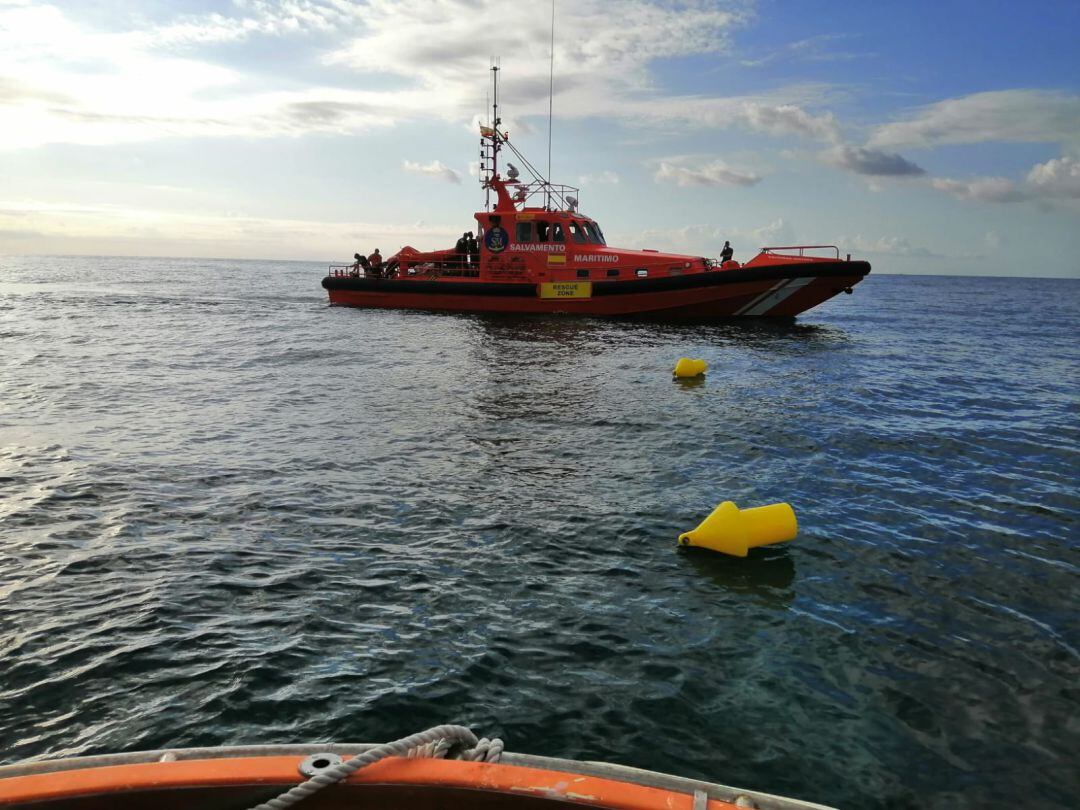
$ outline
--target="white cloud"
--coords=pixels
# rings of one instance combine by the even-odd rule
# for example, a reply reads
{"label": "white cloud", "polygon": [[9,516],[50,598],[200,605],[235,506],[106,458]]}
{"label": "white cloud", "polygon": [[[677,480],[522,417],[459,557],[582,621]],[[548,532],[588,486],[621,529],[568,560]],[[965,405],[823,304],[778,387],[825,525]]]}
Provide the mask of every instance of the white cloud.
{"label": "white cloud", "polygon": [[759,56],[740,60],[740,64],[746,67],[758,67],[775,63],[779,61],[816,62],[851,61],[875,56],[871,53],[855,53],[849,47],[837,44],[855,38],[852,34],[835,33],[820,35],[793,41],[777,49]]}
{"label": "white cloud", "polygon": [[461,177],[460,173],[436,160],[426,164],[405,160],[403,164],[405,169],[410,172],[432,176],[453,183],[461,183]]}
{"label": "white cloud", "polygon": [[1033,200],[1044,206],[1051,204],[1080,199],[1080,160],[1066,156],[1033,166],[1023,181],[1018,182],[1002,177],[978,177],[964,180],[951,178],[933,178],[930,182],[933,187],[962,200],[995,203],[1009,203]]}
{"label": "white cloud", "polygon": [[914,246],[906,236],[883,236],[873,240],[864,238],[860,234],[850,237],[843,237],[840,241],[844,248],[857,252],[912,257],[928,257],[934,254],[926,248]]}
{"label": "white cloud", "polygon": [[947,253],[936,252],[928,248],[913,244],[907,236],[898,235],[877,237],[877,239],[869,239],[857,234],[853,236],[844,236],[836,241],[844,250],[856,254],[885,255],[913,259],[943,259],[966,260],[983,258],[982,254],[973,252]]}
{"label": "white cloud", "polygon": [[723,185],[744,186],[751,186],[760,182],[762,178],[758,174],[730,169],[723,161],[717,160],[695,167],[688,167],[669,160],[661,160],[654,176],[655,181],[659,183],[669,182],[681,186],[719,186]]}
{"label": "white cloud", "polygon": [[839,126],[831,112],[815,116],[792,104],[770,105],[750,102],[742,105],[741,109],[737,108],[735,118],[746,125],[751,129],[777,135],[793,134],[826,142],[838,142],[841,136]]}
{"label": "white cloud", "polygon": [[970,180],[958,180],[950,178],[933,178],[931,182],[932,186],[957,198],[963,200],[1000,203],[1021,201],[1027,198],[1026,192],[1015,183],[1007,178],[995,177],[983,177]]}
{"label": "white cloud", "polygon": [[[490,54],[503,54],[505,99],[516,110],[531,101],[547,101],[550,36],[550,7],[545,3],[506,3],[499,0],[476,0],[466,6],[454,0],[372,0],[355,11],[361,33],[328,56],[328,61],[366,72],[390,73],[414,80],[450,100],[471,100],[480,109],[486,86],[482,79]],[[723,51],[728,45],[728,30],[742,19],[738,13],[699,3],[646,3],[635,0],[583,0],[557,10],[555,56],[557,93],[584,85],[644,89],[651,86],[647,66],[653,59]]]}
{"label": "white cloud", "polygon": [[[462,120],[486,109],[488,53],[504,53],[501,115],[507,128],[519,135],[536,135],[547,109],[548,9],[541,4],[507,4],[492,0],[477,0],[465,14],[458,0],[373,0],[363,5],[310,0],[236,2],[236,14],[191,14],[114,33],[86,28],[52,6],[0,7],[0,148],[24,148],[52,142],[103,144],[209,136],[275,137],[317,132],[350,133],[412,119]],[[729,32],[744,21],[743,13],[696,3],[652,3],[639,0],[584,0],[571,8],[574,24],[561,27],[556,43],[556,111],[560,117],[611,117],[633,126],[715,128],[738,127],[779,137],[798,137],[840,144],[840,128],[831,113],[813,113],[806,106],[820,104],[828,89],[818,85],[804,85],[747,97],[669,96],[657,91],[649,68],[655,59],[723,52],[729,45]],[[197,58],[201,47],[262,37],[301,53],[317,46],[300,38],[313,33],[333,43],[321,57],[346,77],[354,70],[357,89],[321,86],[284,76],[278,80]],[[389,74],[404,80],[404,84],[382,90],[362,75]],[[499,25],[477,25],[477,19],[499,19]]]}
{"label": "white cloud", "polygon": [[902,146],[929,147],[937,145],[988,142],[1017,142],[1080,143],[1080,97],[1060,92],[1028,89],[984,92],[938,102],[916,110],[909,119],[879,126],[870,139],[869,145],[873,147],[895,147]]}
{"label": "white cloud", "polygon": [[736,252],[736,259],[747,262],[762,247],[790,244],[795,241],[794,229],[783,217],[777,219],[756,228],[744,229],[714,225],[696,224],[675,228],[657,229],[612,235],[621,244],[661,249],[687,254],[718,256],[725,241],[730,241]]}
{"label": "white cloud", "polygon": [[[190,44],[229,41],[246,36],[291,28],[287,20],[302,19],[306,4],[285,3],[276,17],[261,4],[260,17],[235,20],[212,14],[198,19],[188,17],[172,25],[109,33],[80,26],[53,6],[0,7],[0,108],[0,148],[22,148],[53,142],[108,144],[174,137],[240,135],[295,134],[301,122],[295,104],[311,103],[363,105],[364,95],[344,92],[270,91],[253,89],[249,77],[240,71],[181,55]],[[332,123],[325,114],[312,116],[311,129],[338,129],[346,119],[343,108]],[[377,126],[386,118],[377,114],[356,114],[350,122],[352,126]]]}
{"label": "white cloud", "polygon": [[360,248],[368,250],[379,245],[387,256],[399,245],[410,242],[422,250],[450,246],[461,229],[456,226],[419,223],[337,222],[249,217],[223,210],[219,212],[187,213],[111,205],[52,204],[25,200],[0,200],[0,252],[132,255],[174,255],[220,257],[260,257],[292,259],[344,260]]}
{"label": "white cloud", "polygon": [[619,175],[615,172],[610,170],[602,170],[604,171],[586,174],[579,177],[579,183],[581,186],[598,185],[611,185],[619,183],[620,179]]}
{"label": "white cloud", "polygon": [[[375,0],[360,6],[337,1],[237,2],[238,14],[185,15],[163,23],[110,33],[86,28],[51,6],[0,7],[0,98],[8,103],[0,112],[0,147],[26,147],[51,142],[109,144],[169,137],[224,136],[268,137],[309,132],[351,132],[413,118],[463,119],[486,109],[489,53],[504,53],[501,114],[508,128],[520,135],[535,134],[547,107],[548,9],[541,4],[507,4],[492,0],[478,0],[465,11],[457,0]],[[670,97],[656,91],[649,67],[655,59],[723,52],[729,45],[729,32],[744,20],[742,12],[690,3],[652,3],[639,0],[583,0],[572,8],[573,24],[561,27],[556,43],[556,109],[560,117],[610,117],[645,126],[741,127],[778,136],[791,135],[838,143],[839,129],[831,114],[807,112],[805,104],[819,102],[824,89],[807,85],[753,97]],[[272,83],[239,67],[229,68],[195,57],[203,46],[262,38],[279,38],[278,47],[313,48],[291,39],[313,33],[340,43],[321,57],[344,74],[389,74],[406,80],[404,86],[379,90],[359,79],[355,90],[306,84],[289,77]],[[499,20],[499,25],[477,25],[477,19]],[[361,32],[343,41],[342,32]]]}
{"label": "white cloud", "polygon": [[1034,191],[1045,197],[1070,198],[1080,198],[1080,159],[1065,156],[1059,159],[1054,159],[1042,164],[1038,164],[1032,168],[1026,178],[1029,185]]}

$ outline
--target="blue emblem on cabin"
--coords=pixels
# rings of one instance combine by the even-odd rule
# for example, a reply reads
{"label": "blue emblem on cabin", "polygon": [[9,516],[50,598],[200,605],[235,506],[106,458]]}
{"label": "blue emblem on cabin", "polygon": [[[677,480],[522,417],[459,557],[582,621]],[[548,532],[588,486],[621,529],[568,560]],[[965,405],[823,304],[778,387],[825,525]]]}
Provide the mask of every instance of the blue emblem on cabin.
{"label": "blue emblem on cabin", "polygon": [[484,241],[487,248],[491,253],[500,253],[505,250],[508,245],[509,240],[507,231],[497,224],[494,225],[485,232]]}

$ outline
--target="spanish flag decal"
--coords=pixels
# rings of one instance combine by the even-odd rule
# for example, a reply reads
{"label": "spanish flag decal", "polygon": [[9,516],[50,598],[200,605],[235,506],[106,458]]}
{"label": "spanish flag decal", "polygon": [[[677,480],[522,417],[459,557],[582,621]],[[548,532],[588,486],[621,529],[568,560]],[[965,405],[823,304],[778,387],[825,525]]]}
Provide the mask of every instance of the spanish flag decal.
{"label": "spanish flag decal", "polygon": [[560,255],[550,254],[547,258],[548,265],[561,264],[566,264],[566,255]]}

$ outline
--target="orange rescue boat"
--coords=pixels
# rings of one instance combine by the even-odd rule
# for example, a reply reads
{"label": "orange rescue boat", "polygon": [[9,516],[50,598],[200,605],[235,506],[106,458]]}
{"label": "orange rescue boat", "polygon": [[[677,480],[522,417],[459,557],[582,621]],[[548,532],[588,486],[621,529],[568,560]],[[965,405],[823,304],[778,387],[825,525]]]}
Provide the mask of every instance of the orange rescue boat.
{"label": "orange rescue boat", "polygon": [[[473,250],[420,251],[408,246],[391,256],[384,267],[371,270],[355,265],[332,265],[322,282],[332,304],[363,307],[509,313],[566,313],[595,316],[640,316],[676,319],[704,319],[730,317],[791,318],[853,287],[871,271],[869,262],[842,257],[836,245],[765,247],[747,263],[651,250],[633,250],[609,246],[598,223],[578,210],[578,188],[551,183],[511,144],[498,116],[498,67],[494,67],[495,100],[492,126],[481,126],[480,178],[487,195],[485,210],[474,214],[478,236]],[[499,155],[508,148],[534,177],[531,182],[520,181],[517,167],[508,162],[506,177],[499,173]]]}

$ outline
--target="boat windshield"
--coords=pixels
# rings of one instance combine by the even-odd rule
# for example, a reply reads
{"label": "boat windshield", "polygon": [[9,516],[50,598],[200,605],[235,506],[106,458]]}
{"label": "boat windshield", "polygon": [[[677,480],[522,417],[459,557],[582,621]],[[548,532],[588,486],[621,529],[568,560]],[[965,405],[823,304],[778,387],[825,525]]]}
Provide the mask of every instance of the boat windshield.
{"label": "boat windshield", "polygon": [[606,245],[602,232],[599,227],[595,222],[587,221],[583,223],[588,235],[589,241],[598,244]]}
{"label": "boat windshield", "polygon": [[580,223],[574,220],[571,220],[568,225],[569,230],[572,238],[575,243],[583,244],[588,240],[584,229]]}

